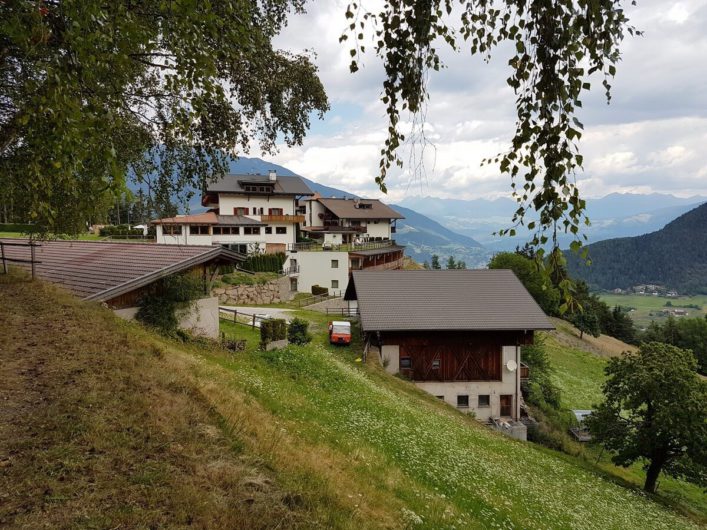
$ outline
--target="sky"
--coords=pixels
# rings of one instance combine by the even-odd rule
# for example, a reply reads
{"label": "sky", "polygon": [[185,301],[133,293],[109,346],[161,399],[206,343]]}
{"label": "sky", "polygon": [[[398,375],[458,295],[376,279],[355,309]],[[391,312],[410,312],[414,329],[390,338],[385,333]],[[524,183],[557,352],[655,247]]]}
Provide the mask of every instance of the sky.
{"label": "sky", "polygon": [[[412,171],[410,165],[389,177],[387,198],[378,190],[374,181],[387,123],[380,95],[383,76],[381,64],[372,52],[363,56],[363,68],[356,74],[349,73],[349,45],[337,42],[346,26],[346,0],[310,0],[305,14],[292,16],[288,27],[275,40],[276,47],[294,52],[311,51],[332,107],[323,120],[313,119],[310,131],[302,146],[292,148],[282,145],[276,155],[265,157],[311,179],[364,196],[385,198],[394,203],[412,195],[470,199],[510,196],[510,179],[481,161],[507,149],[514,130],[515,117],[514,94],[505,81],[510,71],[507,62],[512,53],[507,49],[497,49],[490,63],[444,48],[441,54],[447,68],[431,74],[429,82],[430,99],[425,121],[428,140],[433,144],[425,151],[425,171]],[[600,197],[614,192],[667,193],[680,196],[707,195],[707,8],[707,0],[638,0],[636,7],[626,0],[626,11],[631,23],[645,34],[641,37],[627,37],[622,44],[622,57],[613,86],[611,103],[607,105],[599,78],[591,79],[594,90],[583,98],[583,106],[578,116],[586,128],[579,147],[584,157],[584,170],[576,177],[581,193],[586,197]]]}

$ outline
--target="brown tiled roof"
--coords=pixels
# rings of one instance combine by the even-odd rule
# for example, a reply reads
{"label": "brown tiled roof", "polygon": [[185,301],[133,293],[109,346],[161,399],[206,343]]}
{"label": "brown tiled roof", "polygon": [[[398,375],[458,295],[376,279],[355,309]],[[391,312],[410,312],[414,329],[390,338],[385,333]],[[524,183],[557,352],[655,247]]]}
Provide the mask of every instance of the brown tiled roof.
{"label": "brown tiled roof", "polygon": [[[320,198],[318,201],[339,218],[350,219],[404,219],[404,216],[379,200],[375,199],[350,199]],[[357,208],[356,204],[370,205],[370,208]]]}
{"label": "brown tiled roof", "polygon": [[177,224],[181,225],[188,224],[204,224],[213,225],[236,226],[261,226],[267,224],[241,215],[219,215],[214,212],[200,213],[202,214],[185,215],[168,218],[158,219],[152,222],[152,224]]}
{"label": "brown tiled roof", "polygon": [[[38,242],[35,259],[42,262],[36,265],[36,272],[40,278],[59,284],[72,291],[81,298],[92,300],[107,300],[151,283],[160,278],[189,268],[195,265],[217,259],[235,262],[242,261],[245,257],[218,246],[195,246],[163,245],[144,243],[130,243],[58,240]],[[27,247],[5,246],[5,256],[29,260],[31,250]],[[28,242],[27,240],[9,239],[0,239],[4,243]],[[29,270],[30,264],[16,264]]]}
{"label": "brown tiled roof", "polygon": [[[246,175],[229,174],[224,176],[217,181],[208,186],[207,193],[252,193],[244,191],[243,184],[248,183],[260,183],[269,185],[272,184],[268,175],[256,175],[252,174]],[[299,176],[280,176],[278,175],[274,184],[272,194],[279,195],[313,195],[314,193]]]}
{"label": "brown tiled roof", "polygon": [[154,224],[217,224],[218,222],[217,214],[213,212],[206,212],[204,213],[189,215],[185,215],[173,217],[158,219],[151,222]]}
{"label": "brown tiled roof", "polygon": [[529,330],[554,329],[546,316],[511,270],[392,270],[388,271],[354,271],[346,291],[345,300],[358,300],[363,331],[424,330]]}

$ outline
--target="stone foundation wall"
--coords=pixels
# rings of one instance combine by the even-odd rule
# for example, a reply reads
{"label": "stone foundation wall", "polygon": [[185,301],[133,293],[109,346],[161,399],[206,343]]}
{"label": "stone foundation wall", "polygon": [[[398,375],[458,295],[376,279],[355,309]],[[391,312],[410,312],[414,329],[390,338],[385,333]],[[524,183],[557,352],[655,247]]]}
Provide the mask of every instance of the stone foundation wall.
{"label": "stone foundation wall", "polygon": [[289,277],[285,276],[271,281],[264,284],[254,285],[228,285],[212,289],[212,296],[217,296],[221,305],[254,305],[269,304],[283,302],[290,300],[295,295],[290,290],[290,282]]}

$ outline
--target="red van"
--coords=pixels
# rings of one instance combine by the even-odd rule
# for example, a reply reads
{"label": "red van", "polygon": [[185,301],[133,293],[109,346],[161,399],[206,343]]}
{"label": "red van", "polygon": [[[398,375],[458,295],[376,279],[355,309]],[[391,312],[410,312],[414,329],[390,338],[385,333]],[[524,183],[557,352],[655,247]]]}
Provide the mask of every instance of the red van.
{"label": "red van", "polygon": [[344,321],[331,321],[328,326],[329,332],[329,340],[331,344],[341,344],[348,345],[351,341],[351,323]]}

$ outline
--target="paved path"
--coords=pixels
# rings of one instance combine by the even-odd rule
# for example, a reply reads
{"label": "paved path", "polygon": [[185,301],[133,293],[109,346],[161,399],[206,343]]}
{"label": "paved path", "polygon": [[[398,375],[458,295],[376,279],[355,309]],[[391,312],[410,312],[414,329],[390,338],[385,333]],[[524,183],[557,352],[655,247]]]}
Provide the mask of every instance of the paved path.
{"label": "paved path", "polygon": [[265,307],[239,306],[234,306],[222,305],[222,307],[235,310],[240,314],[247,315],[264,314],[274,318],[284,319],[289,321],[292,316],[287,314],[290,313],[294,310],[281,308]]}

